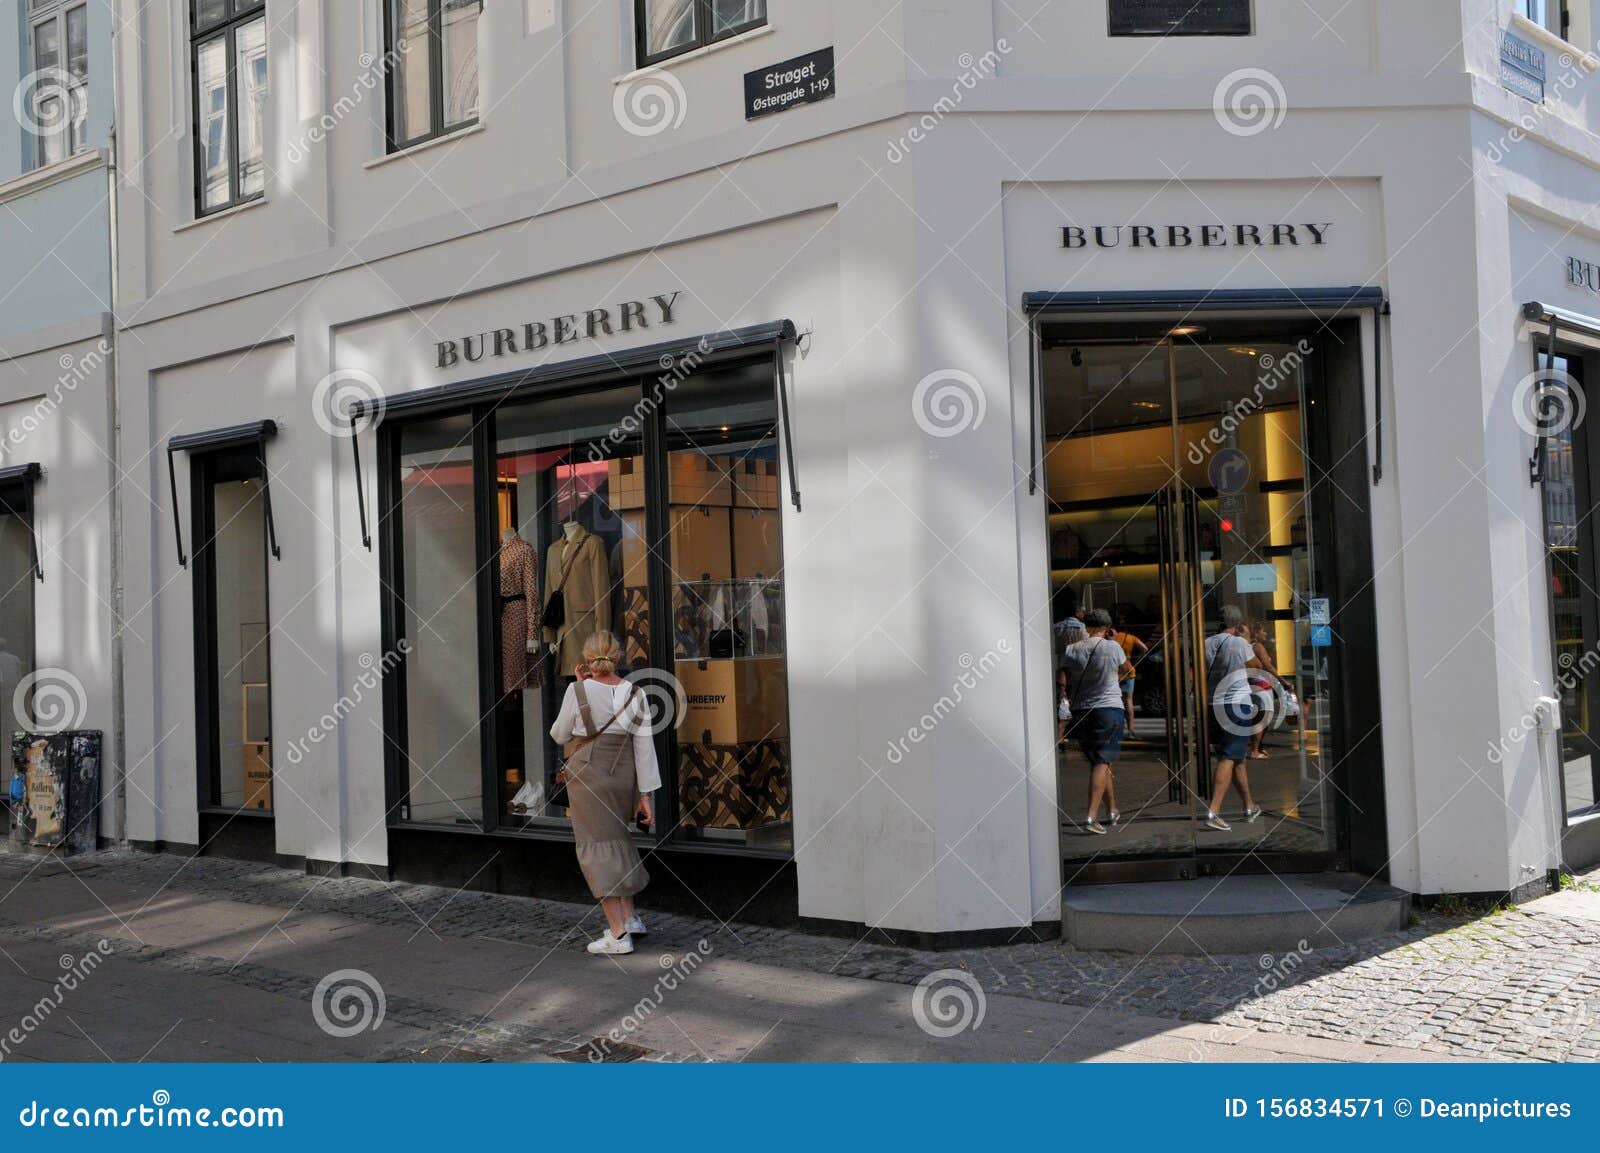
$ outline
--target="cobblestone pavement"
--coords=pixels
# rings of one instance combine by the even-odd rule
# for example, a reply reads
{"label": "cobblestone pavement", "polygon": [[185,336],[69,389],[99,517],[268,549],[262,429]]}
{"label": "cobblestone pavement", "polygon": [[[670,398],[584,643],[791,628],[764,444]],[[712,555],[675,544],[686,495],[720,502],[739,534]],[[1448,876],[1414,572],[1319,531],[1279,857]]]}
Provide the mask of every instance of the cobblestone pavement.
{"label": "cobblestone pavement", "polygon": [[[1580,880],[1578,890],[1477,918],[1424,914],[1406,931],[1357,945],[1309,950],[1280,956],[1150,957],[1084,952],[1055,941],[932,953],[786,930],[663,914],[651,916],[650,949],[689,950],[705,939],[723,959],[901,984],[915,984],[937,969],[969,970],[989,994],[1207,1024],[1233,1037],[1238,1030],[1393,1047],[1423,1054],[1508,1060],[1600,1060],[1600,889],[1593,878]],[[445,938],[474,938],[575,951],[598,930],[598,913],[588,906],[354,878],[321,878],[254,863],[105,851],[73,863],[91,889],[96,875],[162,896],[190,895],[416,929]],[[5,917],[5,897],[39,865],[37,859],[0,855],[0,921]],[[400,1004],[419,1029],[440,1023],[426,1006]],[[521,1039],[547,1054],[560,1046],[554,1038]],[[203,964],[188,957],[154,957],[168,966]],[[269,984],[280,978],[265,967],[246,976]],[[56,931],[12,925],[10,933]]]}

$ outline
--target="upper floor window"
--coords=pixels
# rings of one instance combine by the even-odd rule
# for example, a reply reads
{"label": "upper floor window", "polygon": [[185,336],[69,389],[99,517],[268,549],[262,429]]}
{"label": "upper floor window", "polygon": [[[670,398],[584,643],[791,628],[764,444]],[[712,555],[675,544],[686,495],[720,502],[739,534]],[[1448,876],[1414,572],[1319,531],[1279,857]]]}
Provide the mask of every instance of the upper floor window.
{"label": "upper floor window", "polygon": [[86,130],[89,95],[87,33],[87,4],[82,0],[28,0],[31,72],[26,95],[25,122],[34,139],[33,164],[42,167],[65,159],[87,149]]}
{"label": "upper floor window", "polygon": [[1541,26],[1559,37],[1566,39],[1570,30],[1570,14],[1568,0],[1518,0],[1518,7],[1522,15],[1532,22]]}
{"label": "upper floor window", "polygon": [[386,41],[390,55],[388,144],[392,152],[476,123],[479,109],[478,26],[484,0],[386,0]]}
{"label": "upper floor window", "polygon": [[736,35],[765,24],[767,19],[767,0],[636,0],[637,64],[643,67]]}
{"label": "upper floor window", "polygon": [[197,212],[202,215],[261,197],[264,191],[264,132],[268,77],[264,0],[192,0],[191,57],[195,146]]}
{"label": "upper floor window", "polygon": [[1252,0],[1109,0],[1109,34],[1113,36],[1161,36],[1250,35],[1253,31]]}

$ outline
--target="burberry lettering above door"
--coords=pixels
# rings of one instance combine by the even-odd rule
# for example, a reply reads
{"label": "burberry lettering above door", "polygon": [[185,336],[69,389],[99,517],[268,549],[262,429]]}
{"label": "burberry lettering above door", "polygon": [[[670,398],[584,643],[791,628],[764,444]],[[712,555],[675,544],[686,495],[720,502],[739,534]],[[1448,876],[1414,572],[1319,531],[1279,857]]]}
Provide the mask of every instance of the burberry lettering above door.
{"label": "burberry lettering above door", "polygon": [[675,309],[681,290],[670,293],[527,322],[514,327],[501,327],[471,335],[436,342],[438,369],[450,368],[463,362],[476,363],[486,359],[539,351],[552,346],[572,344],[676,323]]}
{"label": "burberry lettering above door", "polygon": [[1200,248],[1321,247],[1327,245],[1332,223],[1221,224],[1209,223],[1188,225],[1070,225],[1062,227],[1061,247],[1068,249],[1159,248]]}

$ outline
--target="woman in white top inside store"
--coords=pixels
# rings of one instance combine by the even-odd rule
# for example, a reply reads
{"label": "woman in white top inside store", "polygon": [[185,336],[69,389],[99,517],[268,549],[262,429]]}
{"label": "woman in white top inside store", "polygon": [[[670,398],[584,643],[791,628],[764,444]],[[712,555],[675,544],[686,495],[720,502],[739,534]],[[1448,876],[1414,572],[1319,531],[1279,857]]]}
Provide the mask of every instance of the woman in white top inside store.
{"label": "woman in white top inside store", "polygon": [[566,751],[565,773],[579,865],[594,897],[599,900],[608,925],[602,937],[586,946],[591,954],[628,954],[634,950],[632,938],[647,931],[632,901],[649,879],[634,842],[630,823],[636,816],[644,829],[654,824],[652,796],[661,783],[651,727],[652,713],[643,691],[615,674],[622,652],[616,637],[607,630],[592,635],[583,645],[583,662],[577,666],[550,734]]}

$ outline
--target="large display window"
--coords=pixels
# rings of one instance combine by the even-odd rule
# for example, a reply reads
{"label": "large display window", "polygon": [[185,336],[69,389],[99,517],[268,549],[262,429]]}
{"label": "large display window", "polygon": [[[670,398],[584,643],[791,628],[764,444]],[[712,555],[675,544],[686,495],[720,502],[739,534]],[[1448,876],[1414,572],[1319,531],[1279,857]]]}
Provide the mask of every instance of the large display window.
{"label": "large display window", "polygon": [[792,850],[777,397],[770,349],[764,356],[690,373],[678,362],[664,373],[584,385],[556,382],[532,395],[474,393],[471,403],[386,420],[380,462],[388,647],[399,655],[386,697],[393,817],[397,824],[555,837],[570,835],[562,751],[548,730],[590,635],[609,630],[623,643],[622,673],[644,690],[653,708],[664,781],[648,841],[698,842],[784,854]]}

